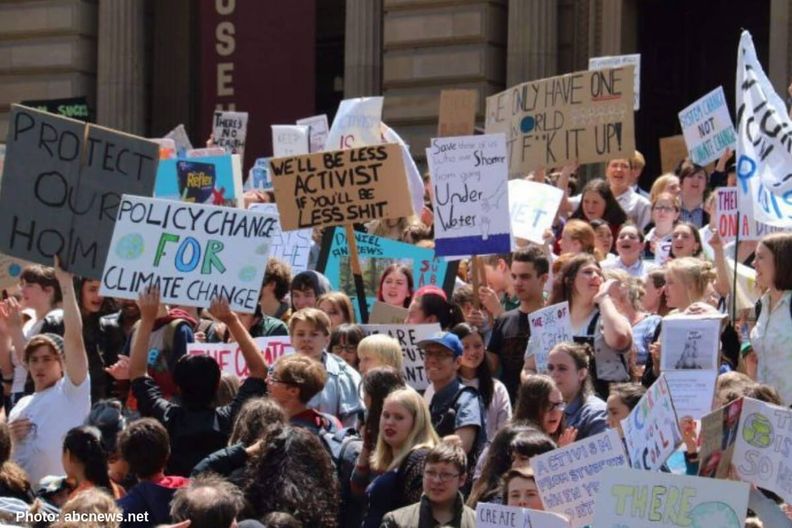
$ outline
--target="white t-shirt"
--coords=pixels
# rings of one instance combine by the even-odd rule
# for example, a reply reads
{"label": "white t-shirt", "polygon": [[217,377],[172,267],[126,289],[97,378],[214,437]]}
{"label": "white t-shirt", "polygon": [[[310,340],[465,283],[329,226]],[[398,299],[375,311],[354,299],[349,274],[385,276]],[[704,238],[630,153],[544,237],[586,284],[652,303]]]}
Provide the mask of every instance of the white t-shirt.
{"label": "white t-shirt", "polygon": [[[24,392],[27,378],[27,370],[25,366],[17,361],[16,353],[11,354],[11,359],[14,370],[11,393],[20,393]],[[31,318],[23,326],[23,334],[26,342],[30,341],[32,338],[40,333],[44,322],[44,318],[40,319]],[[58,308],[50,311],[44,316],[62,316],[62,309]]]}
{"label": "white t-shirt", "polygon": [[82,425],[90,412],[90,379],[88,375],[80,386],[75,386],[65,374],[56,384],[46,390],[23,397],[10,412],[9,422],[22,418],[27,418],[34,424],[26,438],[13,446],[12,459],[26,471],[34,487],[44,477],[50,475],[65,475],[62,465],[62,446],[65,435],[71,428]]}

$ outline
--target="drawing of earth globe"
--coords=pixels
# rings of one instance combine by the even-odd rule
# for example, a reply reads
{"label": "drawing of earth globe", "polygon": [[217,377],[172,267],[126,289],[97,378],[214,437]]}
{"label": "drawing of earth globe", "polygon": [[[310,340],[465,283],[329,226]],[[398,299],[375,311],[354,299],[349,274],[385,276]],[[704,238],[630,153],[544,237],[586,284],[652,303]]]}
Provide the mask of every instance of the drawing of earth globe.
{"label": "drawing of earth globe", "polygon": [[766,448],[772,443],[773,433],[773,428],[769,419],[764,415],[757,413],[753,413],[746,418],[743,428],[743,437],[746,442],[755,447],[762,448]]}
{"label": "drawing of earth globe", "polygon": [[238,276],[241,281],[246,282],[251,282],[255,277],[258,269],[254,266],[244,266],[240,271]]}
{"label": "drawing of earth globe", "polygon": [[124,260],[134,260],[142,256],[144,249],[144,241],[142,236],[137,233],[130,233],[121,238],[116,245],[115,252],[118,257]]}
{"label": "drawing of earth globe", "polygon": [[21,266],[17,263],[13,263],[11,264],[10,264],[8,269],[8,273],[10,277],[17,277],[21,274],[22,270],[22,266]]}
{"label": "drawing of earth globe", "polygon": [[690,512],[689,517],[691,522],[690,528],[743,528],[737,515],[729,505],[721,502],[714,501],[700,503]]}

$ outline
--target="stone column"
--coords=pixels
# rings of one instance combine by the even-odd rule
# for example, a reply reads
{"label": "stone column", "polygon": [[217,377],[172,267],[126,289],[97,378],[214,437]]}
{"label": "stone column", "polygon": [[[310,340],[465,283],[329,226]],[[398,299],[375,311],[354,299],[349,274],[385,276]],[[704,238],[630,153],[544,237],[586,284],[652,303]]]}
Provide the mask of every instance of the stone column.
{"label": "stone column", "polygon": [[600,56],[618,55],[622,54],[622,38],[623,24],[622,20],[623,0],[602,0],[601,35],[601,45]]}
{"label": "stone column", "polygon": [[792,39],[790,39],[792,22],[790,14],[792,10],[792,0],[771,0],[770,5],[769,63],[767,70],[768,77],[782,99],[786,99],[788,95],[787,88],[790,82],[790,70],[789,65],[792,58]]}
{"label": "stone column", "polygon": [[345,48],[344,69],[344,98],[380,95],[382,88],[382,29],[383,17],[382,0],[346,0]]}
{"label": "stone column", "polygon": [[97,123],[131,133],[141,135],[145,134],[145,32],[145,0],[99,0],[98,70],[97,75]]}
{"label": "stone column", "polygon": [[557,73],[558,53],[558,0],[510,0],[508,6],[507,82],[508,87],[524,82],[552,76]]}

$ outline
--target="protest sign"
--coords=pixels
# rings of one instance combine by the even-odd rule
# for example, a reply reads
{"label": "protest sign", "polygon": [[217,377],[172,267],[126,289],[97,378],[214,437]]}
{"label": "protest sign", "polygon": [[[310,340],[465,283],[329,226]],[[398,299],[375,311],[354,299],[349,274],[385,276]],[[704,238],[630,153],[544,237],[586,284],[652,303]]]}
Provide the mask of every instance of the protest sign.
{"label": "protest sign", "polygon": [[654,471],[660,468],[666,460],[675,450],[682,441],[682,437],[670,392],[663,373],[647,391],[636,406],[621,423],[627,449],[632,467]]}
{"label": "protest sign", "polygon": [[554,186],[526,180],[518,179],[508,181],[509,210],[511,219],[511,227],[513,236],[519,238],[542,244],[544,231],[551,227],[554,220],[564,194],[562,190]]}
{"label": "protest sign", "polygon": [[597,528],[658,528],[662,527],[675,528],[684,526],[694,528],[743,528],[746,519],[750,487],[746,483],[723,480],[704,479],[696,477],[618,468],[608,468],[602,475],[593,526]]}
{"label": "protest sign", "polygon": [[72,273],[88,278],[99,279],[108,253],[117,211],[123,193],[151,196],[153,190],[160,148],[154,142],[108,129],[12,104],[10,117],[4,173],[0,193],[0,253],[51,266],[55,254],[59,254],[62,265]]}
{"label": "protest sign", "polygon": [[403,353],[403,372],[406,382],[415,389],[421,391],[425,390],[430,384],[424,369],[424,353],[417,345],[418,342],[432,337],[441,330],[439,323],[411,325],[399,324],[386,325],[382,324],[366,324],[361,326],[365,335],[386,334],[394,338],[398,341]]}
{"label": "protest sign", "polygon": [[539,167],[558,167],[570,162],[587,163],[605,161],[615,158],[631,158],[635,150],[633,98],[633,65],[619,68],[580,72],[524,83],[487,98],[486,103],[486,133],[504,133],[507,139],[510,173],[510,177],[520,177]]}
{"label": "protest sign", "polygon": [[186,153],[186,157],[190,158],[197,157],[208,157],[223,156],[228,154],[226,150],[220,147],[208,147],[204,148],[200,148],[188,150]]}
{"label": "protest sign", "polygon": [[[229,343],[206,343],[194,342],[187,344],[187,354],[192,355],[203,355],[211,357],[216,361],[222,372],[233,375],[243,381],[249,376],[249,370],[239,346],[237,342]],[[294,350],[288,336],[277,336],[275,337],[260,337],[254,339],[267,365],[271,366],[281,357],[293,354]]]}
{"label": "protest sign", "polygon": [[688,417],[698,420],[712,411],[712,407],[718,373],[716,370],[676,370],[672,371],[665,371],[664,375],[669,388],[676,413],[681,418]]}
{"label": "protest sign", "polygon": [[248,209],[254,211],[273,215],[278,217],[272,236],[269,257],[281,260],[289,265],[293,276],[308,269],[308,263],[313,242],[311,229],[303,229],[291,231],[282,231],[276,204],[252,204]]}
{"label": "protest sign", "polygon": [[91,120],[90,109],[85,95],[79,97],[42,100],[35,100],[21,101],[20,104],[37,110],[87,122]]}
{"label": "protest sign", "polygon": [[186,203],[124,195],[121,202],[100,289],[103,296],[137,300],[138,294],[146,286],[159,287],[163,303],[191,306],[208,307],[214,297],[227,297],[232,310],[253,314],[258,304],[259,294],[277,220],[277,216],[246,210]]}
{"label": "protest sign", "polygon": [[188,151],[193,149],[193,147],[183,124],[179,124],[179,125],[166,134],[164,137],[174,140],[178,156],[181,157],[185,157]]}
{"label": "protest sign", "polygon": [[[412,270],[413,286],[414,290],[429,284],[440,286],[450,296],[453,290],[457,266],[457,262],[448,262],[436,256],[434,250],[420,247],[387,238],[360,232],[354,232],[362,268],[369,309],[376,299],[380,278],[385,268],[394,263],[403,263]],[[346,234],[343,229],[337,228],[333,230],[327,230],[323,238],[321,250],[317,263],[316,270],[324,274],[336,290],[345,291],[352,299],[356,292],[349,265],[349,251]]]}
{"label": "protest sign", "polygon": [[733,457],[735,443],[738,437],[738,428],[744,400],[740,398],[702,417],[701,424],[701,443],[699,451],[699,458],[700,462],[698,475],[702,476],[723,479],[728,477],[729,472]]}
{"label": "protest sign", "polygon": [[735,133],[722,87],[718,87],[679,112],[679,119],[688,151],[693,162],[703,166],[718,159],[727,149],[735,148],[736,140]]}
{"label": "protest sign", "polygon": [[341,101],[324,145],[324,150],[336,150],[357,148],[381,143],[380,125],[382,120],[383,97],[365,97],[363,98],[348,99]]}
{"label": "protest sign", "polygon": [[310,152],[309,137],[309,129],[307,126],[293,125],[272,125],[273,157],[283,157],[307,154]]}
{"label": "protest sign", "polygon": [[242,192],[241,161],[238,155],[223,154],[219,156],[161,160],[158,166],[154,193],[154,197],[185,202],[233,207],[242,207],[243,201]]}
{"label": "protest sign", "polygon": [[634,98],[633,109],[637,112],[640,108],[640,54],[627,54],[629,55],[609,56],[589,58],[589,70],[599,70],[609,68],[615,68],[630,65],[634,66]]}
{"label": "protest sign", "polygon": [[659,143],[661,162],[661,169],[663,173],[673,172],[682,160],[688,157],[687,147],[685,143],[684,136],[680,134],[659,139]]}
{"label": "protest sign", "polygon": [[309,129],[309,145],[311,153],[318,152],[325,150],[325,146],[329,131],[327,116],[328,115],[323,114],[301,119],[296,121],[296,125],[307,126]]}
{"label": "protest sign", "polygon": [[177,154],[175,143],[172,139],[168,138],[149,138],[149,140],[154,142],[159,145],[159,159],[162,160],[176,158]]}
{"label": "protest sign", "polygon": [[276,199],[281,216],[281,224],[286,231],[300,228],[364,223],[375,219],[404,217],[413,214],[401,150],[398,145],[389,144],[291,157],[270,159],[270,167]]}
{"label": "protest sign", "polygon": [[442,90],[440,96],[437,137],[448,137],[473,135],[475,131],[475,121],[478,102],[478,92],[474,90]]}
{"label": "protest sign", "polygon": [[215,144],[230,154],[238,154],[241,160],[244,160],[244,149],[246,141],[247,128],[248,124],[248,112],[215,111],[213,117],[213,128],[212,137]]}
{"label": "protest sign", "polygon": [[737,130],[736,167],[739,194],[738,199],[741,211],[757,221],[777,227],[792,227],[792,178],[789,173],[789,168],[792,164],[792,123],[783,100],[776,93],[758,60],[750,33],[743,30],[739,44],[736,81]]}
{"label": "protest sign", "polygon": [[506,253],[511,250],[510,220],[508,206],[508,167],[506,161],[505,135],[470,136],[432,139],[430,148],[426,149],[434,193],[434,208],[435,250],[438,255],[454,257]]}
{"label": "protest sign", "polygon": [[476,528],[570,528],[570,523],[563,517],[554,513],[517,507],[512,507],[494,503],[478,502],[475,509],[476,519]]}
{"label": "protest sign", "polygon": [[369,319],[369,323],[374,324],[403,324],[408,316],[408,309],[392,305],[379,301],[375,301],[371,310]]}
{"label": "protest sign", "polygon": [[268,190],[272,189],[272,183],[269,168],[269,164],[270,158],[257,158],[253,166],[249,171],[248,177],[243,186],[244,191],[255,190]]}
{"label": "protest sign", "polygon": [[578,528],[590,524],[595,510],[594,504],[602,472],[609,466],[625,469],[629,466],[622,442],[617,432],[611,429],[546,453],[532,457],[530,462],[545,510],[564,515],[569,518],[572,528]]}
{"label": "protest sign", "polygon": [[681,315],[672,315],[664,318],[661,339],[661,371],[678,370],[717,370],[719,365],[718,360],[722,317]]}
{"label": "protest sign", "polygon": [[544,373],[547,369],[547,361],[549,353],[556,344],[567,341],[573,341],[568,301],[566,301],[529,313],[530,338],[528,345],[535,359],[537,372]]}
{"label": "protest sign", "polygon": [[[723,241],[735,240],[739,231],[739,240],[760,240],[768,234],[785,230],[783,228],[764,224],[753,219],[738,207],[738,187],[721,187],[716,189],[716,207],[714,225]],[[738,225],[738,212],[740,212]]]}
{"label": "protest sign", "polygon": [[0,290],[10,289],[13,290],[19,283],[20,277],[25,266],[29,264],[25,261],[4,255],[0,255]]}

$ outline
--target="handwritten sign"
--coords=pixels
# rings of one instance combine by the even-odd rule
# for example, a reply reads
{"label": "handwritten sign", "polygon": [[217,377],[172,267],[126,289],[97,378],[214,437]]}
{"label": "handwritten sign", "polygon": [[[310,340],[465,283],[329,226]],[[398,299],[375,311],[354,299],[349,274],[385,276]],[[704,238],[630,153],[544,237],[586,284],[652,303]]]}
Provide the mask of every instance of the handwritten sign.
{"label": "handwritten sign", "polygon": [[721,318],[679,315],[672,315],[664,318],[661,336],[661,371],[678,370],[709,370],[716,371],[718,366],[721,326]]}
{"label": "handwritten sign", "polygon": [[20,277],[25,266],[29,264],[25,261],[4,255],[0,255],[0,290],[5,289],[12,289],[19,284]]}
{"label": "handwritten sign", "polygon": [[508,181],[509,193],[509,211],[511,219],[512,236],[543,244],[543,237],[544,231],[552,226],[554,220],[564,194],[562,190],[554,186],[520,179]]}
{"label": "handwritten sign", "polygon": [[539,167],[557,167],[570,162],[589,163],[631,157],[635,151],[633,98],[633,66],[619,68],[580,72],[524,83],[487,98],[486,109],[486,133],[506,133],[511,177],[519,177]]}
{"label": "handwritten sign", "polygon": [[674,172],[679,163],[689,156],[683,135],[679,134],[674,136],[665,137],[659,139],[659,144],[661,160],[661,169],[663,173]]}
{"label": "handwritten sign", "polygon": [[108,129],[12,104],[0,200],[0,252],[29,261],[52,266],[54,254],[59,255],[66,269],[80,276],[99,279],[107,257],[118,207],[123,193],[151,196],[153,190],[160,148],[154,142]]}
{"label": "handwritten sign", "polygon": [[430,383],[426,376],[424,368],[424,353],[417,345],[418,342],[430,338],[440,331],[439,323],[412,325],[397,324],[387,325],[383,324],[371,325],[360,325],[366,335],[381,334],[386,334],[398,341],[403,353],[403,373],[406,381],[409,385],[417,390],[422,391],[426,389]]}
{"label": "handwritten sign", "polygon": [[478,502],[476,506],[476,528],[569,528],[570,524],[564,517],[554,513],[482,502]]}
{"label": "handwritten sign", "polygon": [[735,133],[722,87],[720,86],[679,112],[679,119],[687,147],[692,161],[697,164],[703,166],[718,159],[725,150],[734,147],[736,143]]}
{"label": "handwritten sign", "polygon": [[272,125],[273,157],[283,157],[308,154],[310,150],[309,141],[309,128],[305,126],[295,125]]}
{"label": "handwritten sign", "polygon": [[401,150],[398,145],[389,144],[293,157],[270,159],[270,166],[276,199],[281,216],[282,227],[287,230],[302,228],[362,223],[381,218],[395,218],[409,216],[412,210]]}
{"label": "handwritten sign", "polygon": [[179,125],[166,134],[163,138],[173,139],[176,149],[178,157],[184,157],[188,151],[193,149],[193,147],[183,124],[179,124]]}
{"label": "handwritten sign", "polygon": [[258,157],[249,171],[248,178],[243,186],[244,191],[255,190],[268,190],[272,189],[272,183],[269,168],[269,164],[270,158],[259,158]]}
{"label": "handwritten sign", "polygon": [[319,152],[325,150],[325,146],[329,132],[327,115],[321,114],[322,115],[313,116],[297,120],[296,125],[307,126],[309,129],[309,140],[310,152]]}
{"label": "handwritten sign", "polygon": [[493,135],[444,138],[434,138],[426,152],[431,174],[434,191],[434,207],[435,249],[438,255],[463,257],[473,255],[507,253],[511,250],[510,220],[508,208],[508,169],[506,161],[505,135]]}
{"label": "handwritten sign", "polygon": [[208,307],[212,299],[219,296],[227,298],[233,310],[248,313],[256,311],[259,294],[277,220],[276,216],[238,209],[176,202],[124,195],[121,202],[100,290],[104,296],[135,300],[143,287],[156,286],[160,289],[162,302],[188,306]]}
{"label": "handwritten sign", "polygon": [[367,97],[363,98],[347,99],[340,103],[324,146],[324,150],[334,150],[349,149],[379,144],[381,140],[380,126],[382,118],[383,97]]}
{"label": "handwritten sign", "polygon": [[589,70],[599,70],[609,68],[615,68],[630,65],[634,66],[634,100],[633,109],[637,112],[640,108],[640,54],[627,54],[629,55],[609,56],[597,57],[589,59]]}
{"label": "handwritten sign", "polygon": [[[234,375],[241,380],[246,379],[250,373],[243,355],[237,343],[201,343],[195,342],[187,344],[187,354],[192,355],[205,355],[213,358],[218,364],[222,372]],[[260,337],[254,339],[267,365],[271,366],[281,357],[293,354],[294,350],[288,336],[278,336],[276,337]]]}
{"label": "handwritten sign", "polygon": [[474,134],[476,113],[478,105],[478,92],[474,90],[441,90],[440,98],[437,137],[469,136]]}
{"label": "handwritten sign", "polygon": [[712,407],[718,373],[716,370],[675,370],[663,372],[669,388],[676,413],[681,418],[688,417],[698,420],[712,411]]}
{"label": "handwritten sign", "polygon": [[649,470],[658,470],[683,440],[670,393],[665,377],[662,373],[659,379],[650,387],[633,410],[621,423],[628,452],[632,467]]}
{"label": "handwritten sign", "polygon": [[369,322],[372,324],[403,324],[407,317],[408,313],[408,309],[395,306],[385,303],[386,302],[375,301],[372,309],[370,313]]}
{"label": "handwritten sign", "polygon": [[278,218],[273,231],[269,257],[278,259],[290,265],[292,276],[308,269],[308,263],[313,242],[311,229],[303,229],[292,231],[282,231],[276,204],[252,204],[249,209],[254,211],[276,216]]}
{"label": "handwritten sign", "polygon": [[381,126],[382,137],[384,143],[395,143],[401,146],[405,169],[407,176],[411,197],[413,211],[417,215],[422,212],[424,205],[424,185],[422,177],[413,158],[411,156],[409,147],[398,134],[384,123]]}
{"label": "handwritten sign", "polygon": [[660,527],[677,528],[683,526],[693,528],[743,528],[747,514],[749,489],[746,483],[723,480],[716,480],[658,472],[649,472],[631,469],[608,468],[602,475],[593,525],[598,528],[649,528]]}
{"label": "handwritten sign", "polygon": [[596,498],[602,471],[609,466],[627,468],[629,463],[617,431],[609,430],[543,454],[532,457],[530,462],[545,510],[561,514],[570,519],[572,528],[583,527],[590,523],[594,514],[594,503]]}
{"label": "handwritten sign", "polygon": [[529,322],[531,338],[528,345],[535,359],[537,371],[543,373],[547,371],[547,362],[550,351],[559,343],[573,340],[568,302],[565,301],[533,312],[529,314]]}
{"label": "handwritten sign", "polygon": [[215,144],[231,154],[238,154],[241,159],[244,159],[244,149],[246,141],[247,128],[248,124],[248,112],[215,111],[213,117],[213,139]]}
{"label": "handwritten sign", "polygon": [[161,160],[158,166],[154,194],[156,198],[211,205],[220,205],[230,207],[242,207],[242,182],[241,161],[239,156],[225,154],[220,156]]}
{"label": "handwritten sign", "polygon": [[[738,187],[722,187],[715,190],[716,194],[716,209],[714,223],[722,240],[726,241],[735,240],[739,229],[739,240],[760,240],[768,234],[786,230],[784,228],[767,225],[757,221],[738,208]],[[738,210],[740,214],[738,223]]]}

